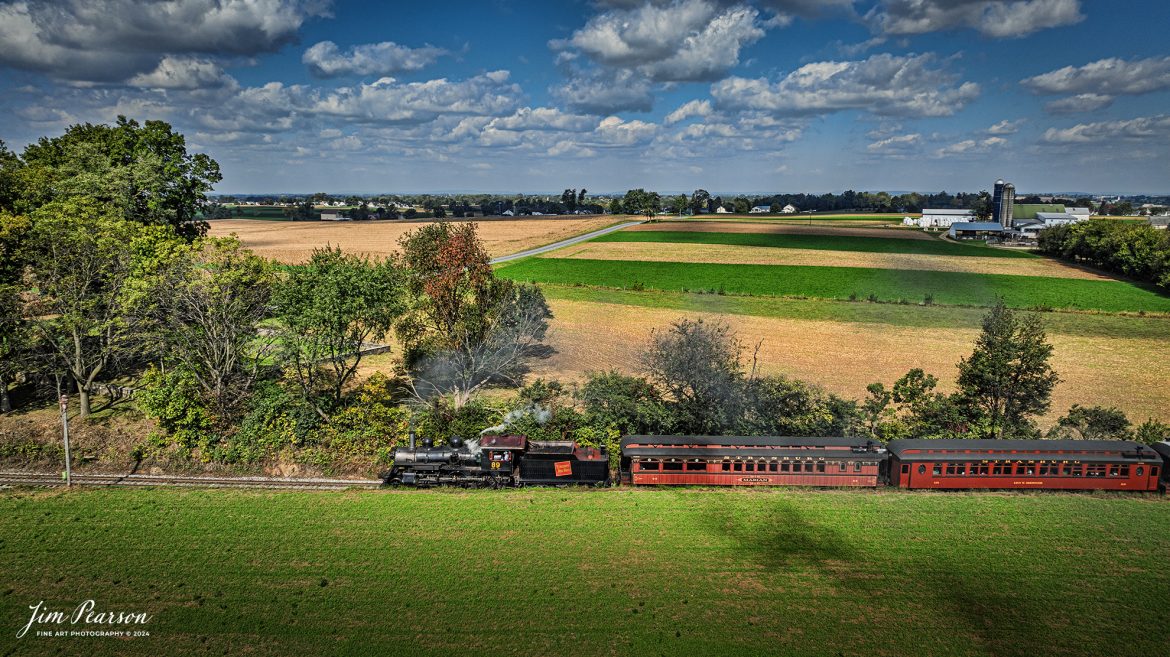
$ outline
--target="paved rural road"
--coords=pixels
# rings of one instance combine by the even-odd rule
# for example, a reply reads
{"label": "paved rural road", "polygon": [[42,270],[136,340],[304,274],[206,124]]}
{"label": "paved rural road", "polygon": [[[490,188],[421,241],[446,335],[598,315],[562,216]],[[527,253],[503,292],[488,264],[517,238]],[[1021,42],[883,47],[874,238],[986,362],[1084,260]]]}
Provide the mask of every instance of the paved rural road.
{"label": "paved rural road", "polygon": [[489,264],[498,264],[545,253],[568,246],[576,244],[613,232],[626,228],[644,223],[644,219],[615,225],[547,245],[492,259]]}

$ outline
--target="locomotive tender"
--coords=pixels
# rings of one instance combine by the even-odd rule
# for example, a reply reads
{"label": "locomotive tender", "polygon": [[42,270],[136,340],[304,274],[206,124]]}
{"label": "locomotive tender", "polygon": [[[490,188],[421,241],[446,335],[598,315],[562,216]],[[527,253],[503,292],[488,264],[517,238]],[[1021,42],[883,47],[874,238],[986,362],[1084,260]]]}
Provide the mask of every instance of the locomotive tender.
{"label": "locomotive tender", "polygon": [[[1019,440],[895,440],[884,446],[871,440],[844,437],[626,436],[621,440],[620,483],[628,485],[887,487],[914,489],[1035,489],[1157,491],[1170,485],[1170,441],[1149,446],[1127,441]],[[529,441],[523,436],[486,436],[475,442],[452,438],[446,447],[398,448],[387,483],[426,487],[442,485],[508,487],[527,485],[608,484],[608,456],[604,449],[582,448],[570,441]]]}

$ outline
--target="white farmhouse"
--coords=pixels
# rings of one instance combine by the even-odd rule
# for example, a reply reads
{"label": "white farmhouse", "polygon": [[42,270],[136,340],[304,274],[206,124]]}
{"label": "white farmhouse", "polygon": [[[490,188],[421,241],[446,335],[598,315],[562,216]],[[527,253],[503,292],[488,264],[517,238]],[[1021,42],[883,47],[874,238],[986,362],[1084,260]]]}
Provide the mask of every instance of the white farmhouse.
{"label": "white farmhouse", "polygon": [[771,212],[771,205],[758,205],[760,206],[755,206],[750,209],[750,214],[765,214]]}
{"label": "white farmhouse", "polygon": [[784,214],[793,214],[797,212],[797,208],[789,203],[780,211]]}
{"label": "white farmhouse", "polygon": [[715,212],[718,214],[729,214],[730,212],[728,209],[721,205],[717,208]]}

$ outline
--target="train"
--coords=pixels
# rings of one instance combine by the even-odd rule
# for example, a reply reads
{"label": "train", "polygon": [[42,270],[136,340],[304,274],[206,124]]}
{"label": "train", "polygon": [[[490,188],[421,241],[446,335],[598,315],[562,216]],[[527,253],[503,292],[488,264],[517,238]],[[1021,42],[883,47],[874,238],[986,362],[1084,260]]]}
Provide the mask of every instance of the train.
{"label": "train", "polygon": [[[834,437],[632,435],[621,438],[616,483],[633,486],[783,486],[967,490],[980,489],[1106,490],[1145,492],[1164,491],[1170,484],[1170,441],[1147,445],[1126,441],[1029,440],[942,440],[900,439],[883,443],[862,438]],[[530,485],[607,485],[613,482],[609,468],[610,454],[603,448],[582,447],[571,441],[533,441],[518,435],[501,435],[469,440],[453,437],[440,447],[429,441],[395,450],[393,466],[385,479],[387,484],[423,487],[446,486],[506,488]]]}

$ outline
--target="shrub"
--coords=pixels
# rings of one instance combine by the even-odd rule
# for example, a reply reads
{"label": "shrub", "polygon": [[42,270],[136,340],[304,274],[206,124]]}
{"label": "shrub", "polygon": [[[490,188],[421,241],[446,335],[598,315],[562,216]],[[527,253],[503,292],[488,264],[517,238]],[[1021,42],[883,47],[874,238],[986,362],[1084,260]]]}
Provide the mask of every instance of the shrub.
{"label": "shrub", "polygon": [[138,406],[146,416],[156,420],[165,437],[181,448],[187,450],[212,444],[218,439],[214,431],[215,419],[202,401],[201,390],[192,373],[179,367],[165,372],[152,366],[142,377],[140,388],[135,397]]}

